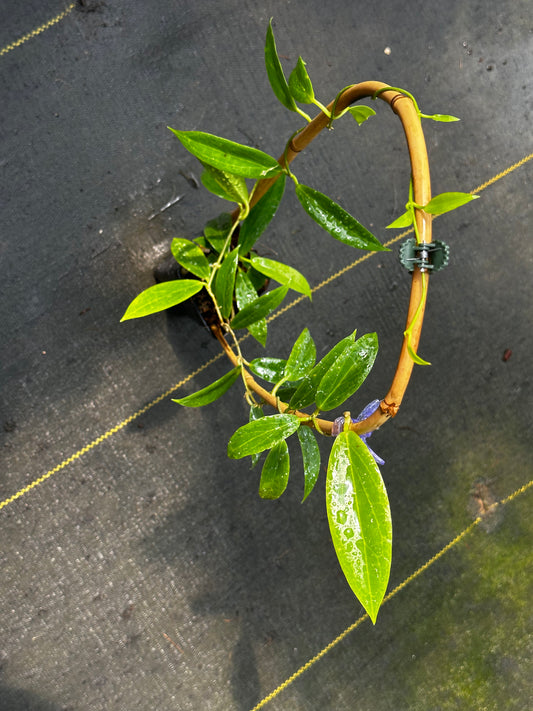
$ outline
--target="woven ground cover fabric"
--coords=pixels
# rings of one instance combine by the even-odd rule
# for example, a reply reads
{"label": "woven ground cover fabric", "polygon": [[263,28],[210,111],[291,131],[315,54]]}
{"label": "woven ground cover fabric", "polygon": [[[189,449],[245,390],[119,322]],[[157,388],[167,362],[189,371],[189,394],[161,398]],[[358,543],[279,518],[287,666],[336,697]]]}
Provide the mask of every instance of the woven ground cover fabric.
{"label": "woven ground cover fabric", "polygon": [[[278,105],[268,85],[263,58],[264,37],[270,16],[287,74],[302,55],[320,99],[327,103],[348,83],[376,79],[411,90],[425,113],[449,113],[462,118],[457,124],[425,123],[434,193],[472,190],[531,152],[532,15],[529,2],[436,2],[268,0],[264,3],[205,0],[83,0],[54,25],[0,55],[0,320],[0,502],[11,496],[144,408],[135,418],[0,510],[0,710],[145,711],[247,711],[362,614],[338,567],[329,535],[324,499],[324,471],[316,490],[302,506],[303,480],[295,454],[289,487],[280,501],[264,502],[257,495],[259,471],[226,457],[227,440],[248,414],[238,387],[209,407],[187,411],[166,398],[145,407],[218,354],[217,342],[191,318],[175,313],[119,323],[132,298],[149,284],[173,237],[193,238],[225,205],[192,184],[199,167],[166,128],[212,132],[278,156],[301,120]],[[434,236],[450,244],[450,266],[432,278],[420,352],[432,367],[417,367],[399,415],[373,436],[372,446],[382,456],[394,525],[392,588],[470,523],[484,505],[507,495],[530,479],[532,310],[531,160],[480,192],[480,200],[434,221]],[[531,520],[527,493],[506,505],[384,607],[375,627],[366,622],[267,706],[278,711],[525,709],[531,701]],[[320,354],[351,331],[379,333],[380,349],[376,366],[353,403],[354,411],[386,393],[401,346],[410,280],[393,251],[374,255],[271,322],[268,354],[285,357],[305,324],[309,327]],[[392,236],[384,227],[404,211],[410,169],[401,125],[385,104],[370,104],[379,114],[360,127],[348,117],[319,138],[293,164],[301,181],[330,195],[385,241]],[[331,239],[307,218],[290,189],[261,246],[264,254],[300,268],[313,287],[359,256]],[[0,47],[6,47],[65,10],[63,2],[4,0],[0,12]],[[220,357],[177,390],[183,396],[225,374],[230,366]],[[262,352],[249,341],[245,349],[250,358]]]}

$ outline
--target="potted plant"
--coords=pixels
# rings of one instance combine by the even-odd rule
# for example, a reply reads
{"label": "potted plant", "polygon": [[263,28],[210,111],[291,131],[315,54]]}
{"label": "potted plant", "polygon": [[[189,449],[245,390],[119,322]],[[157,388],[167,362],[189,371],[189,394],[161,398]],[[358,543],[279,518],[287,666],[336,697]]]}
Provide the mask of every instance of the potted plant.
{"label": "potted plant", "polygon": [[[344,87],[327,107],[319,102],[301,56],[287,81],[281,66],[270,21],[266,36],[265,55],[267,74],[276,97],[288,109],[303,117],[307,124],[291,136],[280,158],[208,133],[171,129],[180,143],[203,164],[202,184],[211,192],[237,206],[207,223],[202,236],[191,240],[175,238],[170,246],[182,277],[150,286],[132,301],[122,320],[145,316],[201,296],[200,308],[232,366],[225,375],[200,391],[176,400],[182,406],[195,407],[214,402],[239,380],[250,409],[249,422],[238,428],[228,442],[229,458],[251,457],[254,466],[266,451],[260,475],[259,495],[270,499],[280,497],[287,485],[290,467],[287,438],[297,436],[301,447],[305,479],[304,501],[315,486],[321,465],[317,436],[334,437],[327,469],[326,504],[332,541],[346,579],[374,623],[388,584],[392,550],[392,525],[387,491],[378,466],[384,462],[366,444],[372,432],[398,412],[415,363],[428,364],[417,354],[430,274],[447,264],[447,245],[432,240],[432,217],[460,206],[477,197],[463,192],[445,193],[431,199],[429,166],[421,122],[423,118],[444,122],[459,120],[450,115],[423,115],[411,93],[375,80]],[[362,99],[384,100],[401,119],[409,151],[411,175],[405,212],[388,227],[413,229],[415,236],[403,244],[400,257],[413,279],[399,362],[388,393],[353,417],[346,404],[367,377],[378,353],[377,333],[347,334],[317,364],[315,344],[307,327],[294,337],[294,344],[286,359],[268,356],[247,360],[241,349],[240,329],[245,329],[265,347],[267,335],[267,316],[281,304],[290,289],[311,299],[311,289],[301,270],[259,255],[255,250],[257,241],[275,215],[287,182],[293,183],[298,200],[309,216],[334,238],[354,248],[373,251],[386,250],[368,230],[338,204],[314,188],[300,183],[291,168],[292,160],[322,131],[346,114],[360,125],[376,113],[371,107],[352,104]],[[313,120],[297,104],[316,105],[321,111]],[[331,420],[322,414],[340,410],[342,414]],[[280,284],[265,291],[267,281]],[[247,179],[256,181],[250,189]]]}

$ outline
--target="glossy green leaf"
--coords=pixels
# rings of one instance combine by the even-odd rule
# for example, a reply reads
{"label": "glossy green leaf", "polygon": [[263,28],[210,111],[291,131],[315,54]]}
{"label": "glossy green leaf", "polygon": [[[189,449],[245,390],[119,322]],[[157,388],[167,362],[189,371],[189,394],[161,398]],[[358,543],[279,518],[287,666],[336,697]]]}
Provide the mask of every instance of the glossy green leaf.
{"label": "glossy green leaf", "polygon": [[287,361],[284,372],[284,376],[287,380],[294,381],[298,381],[310,372],[315,363],[316,357],[316,347],[308,328],[304,328],[294,345]]}
{"label": "glossy green leaf", "polygon": [[283,440],[274,446],[267,455],[262,470],[259,487],[259,494],[261,498],[270,500],[279,498],[285,490],[288,483],[290,467],[290,461],[287,443]]}
{"label": "glossy green leaf", "polygon": [[240,311],[236,315],[231,322],[231,326],[236,329],[241,328],[247,328],[252,324],[267,316],[271,312],[283,301],[288,291],[287,287],[283,286],[261,295],[257,300],[246,306]]}
{"label": "glossy green leaf", "polygon": [[[237,273],[235,287],[235,297],[238,309],[241,310],[246,306],[257,300],[258,296],[257,292],[251,282],[247,273],[239,271]],[[249,333],[264,347],[266,345],[267,333],[267,323],[265,318],[264,318],[248,326]]]}
{"label": "glossy green leaf", "polygon": [[250,263],[249,269],[247,269],[247,274],[253,286],[258,293],[268,285],[269,279],[264,275],[254,269]]}
{"label": "glossy green leaf", "polygon": [[459,121],[459,118],[451,115],[440,114],[436,114],[430,115],[423,114],[423,117],[439,122],[452,122]]}
{"label": "glossy green leaf", "polygon": [[220,378],[208,386],[188,396],[177,399],[173,399],[173,401],[187,407],[197,407],[212,403],[223,395],[233,384],[238,378],[242,368],[239,366],[230,371]]}
{"label": "glossy green leaf", "polygon": [[367,106],[361,105],[353,106],[348,109],[349,112],[359,125],[360,125],[370,118],[372,116],[376,115],[376,111]]}
{"label": "glossy green leaf", "polygon": [[251,372],[269,383],[277,383],[284,377],[287,360],[271,357],[254,358],[249,365]]}
{"label": "glossy green leaf", "polygon": [[198,280],[180,279],[157,284],[148,288],[139,294],[130,304],[121,320],[122,321],[141,317],[165,310],[185,301],[200,291],[203,287],[203,283]]}
{"label": "glossy green leaf", "polygon": [[220,215],[207,222],[204,228],[204,236],[216,252],[221,253],[233,223],[231,215],[228,213],[221,213]]}
{"label": "glossy green leaf", "polygon": [[244,177],[233,175],[227,172],[206,164],[204,164],[204,171],[201,176],[202,183],[206,189],[223,199],[243,205],[247,205],[249,201],[248,189]]}
{"label": "glossy green leaf", "polygon": [[174,238],[171,244],[171,251],[176,261],[185,269],[201,279],[205,280],[209,279],[210,271],[209,263],[205,255],[198,245],[188,239]]}
{"label": "glossy green leaf", "polygon": [[435,215],[439,215],[455,209],[479,197],[479,196],[468,193],[460,192],[446,192],[438,195],[431,200],[423,208],[426,213]]}
{"label": "glossy green leaf", "polygon": [[301,204],[308,214],[324,229],[336,239],[352,247],[373,251],[388,251],[375,237],[352,216],[327,196],[303,184],[298,184],[296,188],[296,194]]}
{"label": "glossy green leaf", "polygon": [[284,191],[286,180],[286,175],[282,174],[273,184],[269,189],[251,209],[248,215],[241,225],[239,236],[239,244],[241,248],[241,254],[246,256],[250,251],[276,213]]}
{"label": "glossy green leaf", "polygon": [[316,395],[316,403],[318,408],[324,412],[338,407],[354,394],[366,378],[372,367],[378,351],[378,339],[374,332],[363,336],[344,350],[323,377],[318,387]]}
{"label": "glossy green leaf", "polygon": [[235,459],[245,457],[271,448],[297,431],[301,423],[297,416],[289,414],[277,414],[264,417],[242,426],[233,434],[228,444],[228,457]]}
{"label": "glossy green leaf", "polygon": [[228,318],[231,312],[233,305],[233,296],[239,251],[238,247],[225,256],[220,267],[217,272],[215,280],[214,294],[223,318]]}
{"label": "glossy green leaf", "polygon": [[390,573],[392,550],[392,524],[387,492],[379,470],[367,447],[358,435],[350,430],[338,435],[333,445],[328,465],[326,489],[326,503],[330,531],[337,556],[344,574],[352,590],[374,623],[386,591]]}
{"label": "glossy green leaf", "polygon": [[304,104],[313,103],[315,96],[311,80],[306,69],[306,64],[300,55],[298,59],[297,63],[289,78],[289,90],[293,98],[297,101]]}
{"label": "glossy green leaf", "polygon": [[312,298],[310,286],[306,279],[299,271],[292,267],[282,263],[263,257],[251,256],[251,264],[255,270],[277,281],[281,284],[310,298]]}
{"label": "glossy green leaf", "polygon": [[396,228],[405,228],[410,227],[413,223],[413,215],[412,211],[407,211],[399,217],[386,227],[387,229]]}
{"label": "glossy green leaf", "polygon": [[211,134],[198,131],[179,131],[169,127],[185,148],[202,162],[233,175],[251,178],[271,177],[282,170],[276,159],[257,149],[240,144]]}
{"label": "glossy green leaf", "polygon": [[[249,418],[249,422],[253,422],[265,416],[262,408],[258,405],[251,405],[250,409]],[[251,455],[251,467],[253,468],[257,463],[260,458],[260,453],[256,453]]]}
{"label": "glossy green leaf", "polygon": [[302,502],[306,499],[313,489],[319,476],[320,468],[320,450],[314,432],[310,427],[303,426],[298,429],[297,435],[299,439],[302,453],[305,482],[304,487],[304,495]]}
{"label": "glossy green leaf", "polygon": [[275,95],[282,104],[288,109],[292,111],[296,111],[297,107],[289,89],[278,55],[272,27],[272,20],[270,20],[267,32],[265,46],[265,62],[267,74],[270,84]]}
{"label": "glossy green leaf", "polygon": [[322,379],[326,373],[349,345],[354,343],[355,333],[343,339],[334,346],[319,362],[308,375],[304,377],[290,401],[290,405],[291,409],[297,409],[309,406],[315,401],[316,391]]}

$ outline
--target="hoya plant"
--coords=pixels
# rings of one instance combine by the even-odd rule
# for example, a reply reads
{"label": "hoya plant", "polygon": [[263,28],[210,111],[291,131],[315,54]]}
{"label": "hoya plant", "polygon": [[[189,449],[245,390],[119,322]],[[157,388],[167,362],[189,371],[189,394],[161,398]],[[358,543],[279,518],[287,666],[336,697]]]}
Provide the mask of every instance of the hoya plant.
{"label": "hoya plant", "polygon": [[[300,56],[287,81],[278,55],[271,21],[266,34],[265,57],[268,79],[279,102],[306,122],[289,138],[279,160],[256,149],[211,134],[192,130],[170,129],[181,144],[203,165],[202,186],[235,207],[210,220],[196,239],[174,238],[170,249],[180,269],[179,278],[155,284],[138,295],[129,306],[122,321],[160,312],[192,298],[197,300],[207,322],[230,361],[231,367],[221,378],[197,392],[174,401],[185,407],[197,407],[212,403],[239,382],[249,408],[249,421],[236,430],[228,442],[228,456],[234,460],[250,456],[253,467],[262,459],[258,495],[269,500],[280,497],[287,487],[290,469],[288,438],[298,439],[304,467],[304,500],[310,495],[318,479],[321,465],[317,436],[334,438],[327,467],[325,500],[332,541],[346,580],[374,623],[388,584],[392,550],[392,528],[389,501],[379,466],[385,463],[367,445],[371,433],[398,412],[414,364],[430,365],[417,354],[430,275],[447,263],[447,247],[441,242],[432,242],[432,218],[473,200],[474,195],[452,191],[431,198],[428,159],[421,125],[422,119],[444,122],[458,121],[454,116],[422,113],[414,97],[405,90],[372,80],[343,88],[327,107],[317,99],[304,61]],[[291,184],[304,211],[333,238],[356,250],[382,251],[386,249],[373,234],[336,202],[312,186],[301,184],[291,168],[292,161],[320,131],[345,116],[358,127],[377,113],[370,106],[353,104],[362,99],[386,101],[401,120],[408,144],[411,168],[405,211],[389,228],[412,228],[414,235],[401,248],[401,260],[412,275],[411,293],[398,366],[388,393],[352,416],[350,401],[371,370],[378,351],[377,333],[356,334],[355,327],[317,362],[315,344],[308,328],[294,334],[294,344],[285,358],[267,355],[248,360],[241,350],[245,330],[265,348],[267,340],[267,318],[292,291],[311,299],[311,287],[300,269],[263,256],[256,244],[277,211],[287,183]],[[312,120],[300,105],[316,106],[320,111]]]}

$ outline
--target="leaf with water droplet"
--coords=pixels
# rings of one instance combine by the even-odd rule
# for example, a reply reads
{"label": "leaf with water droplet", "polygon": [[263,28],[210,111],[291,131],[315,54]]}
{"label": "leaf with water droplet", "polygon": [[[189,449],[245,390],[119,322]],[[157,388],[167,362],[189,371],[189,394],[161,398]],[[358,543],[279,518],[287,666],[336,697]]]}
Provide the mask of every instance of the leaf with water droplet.
{"label": "leaf with water droplet", "polygon": [[262,470],[259,488],[259,494],[261,498],[268,499],[276,499],[280,497],[286,489],[288,481],[290,468],[290,461],[287,443],[283,440],[273,447],[268,454],[265,460]]}
{"label": "leaf with water droplet", "polygon": [[331,410],[339,406],[352,396],[364,381],[373,366],[378,350],[378,342],[376,333],[371,333],[363,336],[354,343],[345,348],[321,380],[316,393],[316,403],[318,408],[323,411]]}
{"label": "leaf with water droplet", "polygon": [[351,431],[339,433],[333,445],[328,465],[326,488],[326,503],[330,531],[337,556],[344,574],[352,590],[374,623],[384,596],[389,578],[392,553],[392,524],[387,492],[379,470],[366,445],[357,434]]}
{"label": "leaf with water droplet", "polygon": [[304,491],[304,495],[302,502],[306,499],[313,489],[319,476],[320,468],[320,452],[316,437],[312,429],[307,426],[301,426],[297,433],[300,443],[302,454],[305,480]]}
{"label": "leaf with water droplet", "polygon": [[237,459],[269,449],[296,432],[300,425],[300,420],[297,416],[290,414],[278,414],[264,417],[244,425],[233,434],[228,444],[228,457]]}

